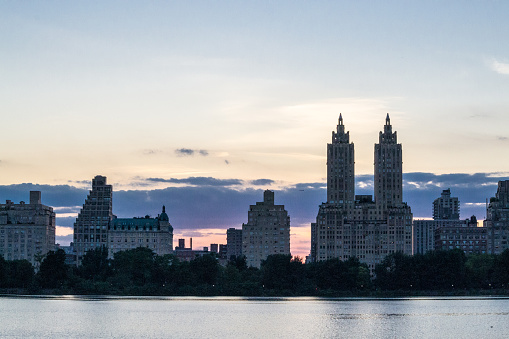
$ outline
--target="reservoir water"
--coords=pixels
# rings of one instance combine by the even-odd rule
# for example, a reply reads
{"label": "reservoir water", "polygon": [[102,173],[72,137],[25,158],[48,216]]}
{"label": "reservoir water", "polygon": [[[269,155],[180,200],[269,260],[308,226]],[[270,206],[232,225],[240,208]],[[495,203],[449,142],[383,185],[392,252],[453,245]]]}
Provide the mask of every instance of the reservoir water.
{"label": "reservoir water", "polygon": [[5,297],[0,297],[0,338],[7,338],[507,338],[509,334],[509,298],[406,298],[384,299],[349,298],[345,299],[302,298],[258,298],[214,297],[209,298],[175,297],[162,298],[84,297],[69,296],[49,297]]}

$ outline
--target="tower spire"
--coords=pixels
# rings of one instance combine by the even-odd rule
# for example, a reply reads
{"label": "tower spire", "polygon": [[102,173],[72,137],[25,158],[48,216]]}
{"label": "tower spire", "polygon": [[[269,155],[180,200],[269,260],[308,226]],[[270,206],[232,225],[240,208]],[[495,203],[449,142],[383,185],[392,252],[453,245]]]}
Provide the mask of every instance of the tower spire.
{"label": "tower spire", "polygon": [[345,126],[343,122],[343,118],[341,113],[340,112],[337,128],[335,133],[333,130],[333,136],[332,138],[333,142],[344,142],[349,143],[349,132],[345,132]]}
{"label": "tower spire", "polygon": [[386,120],[386,125],[390,125],[390,120],[389,113],[387,113]]}

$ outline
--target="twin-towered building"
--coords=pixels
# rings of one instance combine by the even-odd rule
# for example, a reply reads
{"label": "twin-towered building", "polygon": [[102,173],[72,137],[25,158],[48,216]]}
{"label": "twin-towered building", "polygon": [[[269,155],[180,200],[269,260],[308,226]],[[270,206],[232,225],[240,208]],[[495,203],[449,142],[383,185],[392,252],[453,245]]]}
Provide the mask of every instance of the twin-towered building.
{"label": "twin-towered building", "polygon": [[345,260],[351,257],[358,257],[360,261],[367,264],[372,270],[386,255],[397,252],[412,254],[412,215],[410,207],[403,201],[402,186],[402,147],[397,141],[397,133],[392,131],[389,115],[387,114],[384,130],[379,135],[379,143],[374,146],[374,201],[371,195],[355,195],[355,175],[354,144],[350,142],[350,134],[346,131],[341,114],[336,131],[332,133],[332,142],[327,145],[327,202],[320,204],[316,222],[311,224],[311,250],[309,261],[314,262],[337,258]]}
{"label": "twin-towered building", "polygon": [[[374,200],[372,195],[355,195],[355,168],[354,145],[340,115],[336,131],[332,131],[332,140],[327,146],[327,201],[320,205],[315,222],[311,224],[311,249],[309,261],[314,262],[337,258],[344,260],[355,256],[372,269],[389,254],[399,252],[407,254],[424,253],[429,250],[460,248],[467,253],[486,253],[499,254],[509,247],[509,180],[499,182],[496,196],[490,199],[483,227],[477,227],[477,220],[474,216],[464,220],[459,219],[460,205],[457,197],[452,197],[449,189],[443,191],[440,197],[433,202],[433,220],[413,220],[411,209],[403,200],[402,179],[402,147],[398,140],[387,113],[385,124],[374,147]],[[158,217],[118,218],[113,214],[112,206],[113,190],[104,176],[96,176],[92,181],[92,187],[74,224],[74,245],[78,265],[87,251],[104,246],[108,248],[110,258],[117,252],[143,246],[151,249],[158,255],[173,253],[173,230],[164,206]],[[55,248],[55,214],[52,208],[41,204],[41,192],[30,192],[30,203],[15,204],[8,200],[5,204],[0,204],[0,254],[7,260],[28,259],[34,266],[38,258]],[[275,205],[274,192],[266,190],[262,201],[250,206],[247,223],[243,224],[241,230],[230,228],[227,232],[227,248],[222,249],[229,259],[244,255],[249,266],[260,267],[262,261],[272,254],[290,254],[290,218],[283,205]]]}

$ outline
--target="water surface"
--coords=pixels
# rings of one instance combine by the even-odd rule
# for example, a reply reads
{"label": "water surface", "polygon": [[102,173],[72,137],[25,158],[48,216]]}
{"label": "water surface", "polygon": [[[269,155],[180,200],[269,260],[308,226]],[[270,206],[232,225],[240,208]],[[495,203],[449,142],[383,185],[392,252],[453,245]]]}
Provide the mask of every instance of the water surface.
{"label": "water surface", "polygon": [[47,338],[209,338],[369,338],[507,338],[509,331],[509,298],[412,298],[378,299],[354,298],[340,299],[302,298],[195,298],[189,297],[163,298],[83,297],[64,296],[60,297],[0,297],[0,337]]}

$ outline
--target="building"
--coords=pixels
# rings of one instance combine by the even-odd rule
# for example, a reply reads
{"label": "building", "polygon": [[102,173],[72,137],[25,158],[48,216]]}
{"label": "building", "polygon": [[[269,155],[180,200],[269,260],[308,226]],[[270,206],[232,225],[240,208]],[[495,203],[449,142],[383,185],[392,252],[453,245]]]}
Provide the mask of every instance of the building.
{"label": "building", "polygon": [[495,254],[501,254],[504,250],[509,249],[509,180],[504,181],[499,181],[497,191],[495,197],[492,197],[487,208],[487,216],[484,225],[487,229],[488,239],[488,246],[487,244],[488,253]]}
{"label": "building", "polygon": [[162,206],[162,213],[155,218],[151,218],[147,216],[143,218],[119,218],[115,217],[112,219],[108,228],[108,247],[109,257],[112,258],[115,253],[120,251],[134,249],[138,247],[145,247],[150,249],[157,255],[173,254],[173,228],[170,223],[168,216],[165,211],[165,206]]}
{"label": "building", "polygon": [[173,252],[173,228],[170,223],[164,207],[162,213],[156,218],[117,218],[112,212],[112,186],[106,184],[106,177],[98,175],[92,181],[92,187],[74,224],[74,246],[76,253],[76,262],[79,266],[83,257],[88,250],[107,246],[110,258],[118,251],[142,247],[147,247],[153,250],[157,254],[168,254]]}
{"label": "building", "polygon": [[417,219],[413,221],[413,254],[423,254],[430,250],[435,250],[435,230],[439,229],[448,228],[467,227],[467,225],[470,221],[469,219],[461,220],[448,219],[426,220],[421,219]]}
{"label": "building", "polygon": [[210,244],[210,252],[214,253],[218,253],[219,249],[219,245],[217,244]]}
{"label": "building", "polygon": [[434,230],[435,240],[435,244],[434,246],[435,250],[450,250],[458,248],[464,251],[466,255],[475,254],[482,254],[487,253],[487,229],[484,227],[479,227],[475,216],[470,217],[472,218],[466,220],[458,226],[447,226],[438,228]]}
{"label": "building", "polygon": [[228,260],[232,260],[241,256],[242,254],[242,229],[228,228],[227,231],[227,253],[226,255]]}
{"label": "building", "polygon": [[220,259],[228,260],[227,252],[228,254],[228,246],[225,244],[219,244],[219,250],[218,254]]}
{"label": "building", "polygon": [[7,200],[5,204],[0,204],[0,254],[6,260],[27,260],[37,268],[43,256],[48,252],[55,249],[55,215],[53,208],[42,204],[40,191],[31,191],[29,205],[22,201],[18,204],[14,204],[11,200]]}
{"label": "building", "polygon": [[342,115],[340,115],[336,131],[332,133],[332,143],[327,145],[327,201],[319,206],[316,222],[311,224],[311,249],[308,262],[321,261],[336,258],[346,260],[351,257],[357,257],[361,262],[366,263],[372,271],[376,264],[381,262],[386,255],[397,252],[412,254],[412,215],[410,207],[403,202],[402,187],[402,145],[397,143],[397,133],[392,131],[389,115],[387,114],[384,131],[379,133],[379,143],[374,146],[374,181],[375,199],[370,195],[355,195],[354,168],[354,144],[350,142],[349,133],[345,131]]}
{"label": "building", "polygon": [[108,228],[113,217],[112,208],[112,186],[106,184],[106,177],[98,175],[92,181],[92,189],[89,193],[83,205],[74,224],[74,244],[77,257],[77,265],[81,264],[81,260],[87,251],[93,249],[103,246],[108,247]]}
{"label": "building", "polygon": [[435,230],[443,228],[454,227],[458,227],[460,228],[467,227],[470,222],[470,219],[462,220],[459,219],[460,205],[458,197],[451,197],[451,193],[450,188],[442,191],[441,196],[433,201],[433,220],[425,220],[419,219],[413,221],[413,254],[423,254],[430,250],[435,250]]}
{"label": "building", "polygon": [[257,202],[256,205],[251,205],[248,214],[248,223],[242,225],[242,254],[246,256],[246,263],[249,266],[260,268],[262,261],[272,254],[281,254],[290,255],[290,218],[287,211],[284,209],[284,205],[274,205],[274,192],[267,189],[264,193],[264,198],[263,202]]}
{"label": "building", "polygon": [[387,114],[384,130],[379,132],[379,143],[375,145],[374,160],[375,170],[374,168],[375,201],[378,207],[383,211],[395,207],[401,207],[403,195],[402,190],[402,145],[397,143],[397,132],[392,132],[392,126],[390,122],[389,114]]}
{"label": "building", "polygon": [[442,191],[441,197],[434,200],[433,205],[433,220],[458,220],[460,215],[460,208],[459,201],[457,197],[451,197],[450,188]]}
{"label": "building", "polygon": [[193,250],[192,245],[192,238],[190,238],[190,247],[187,248],[185,244],[185,239],[178,239],[179,245],[180,246],[175,247],[174,255],[181,261],[185,261],[188,262],[193,260],[199,257],[209,254],[211,254],[212,253],[208,251],[208,247],[203,247],[203,249],[201,250]]}

